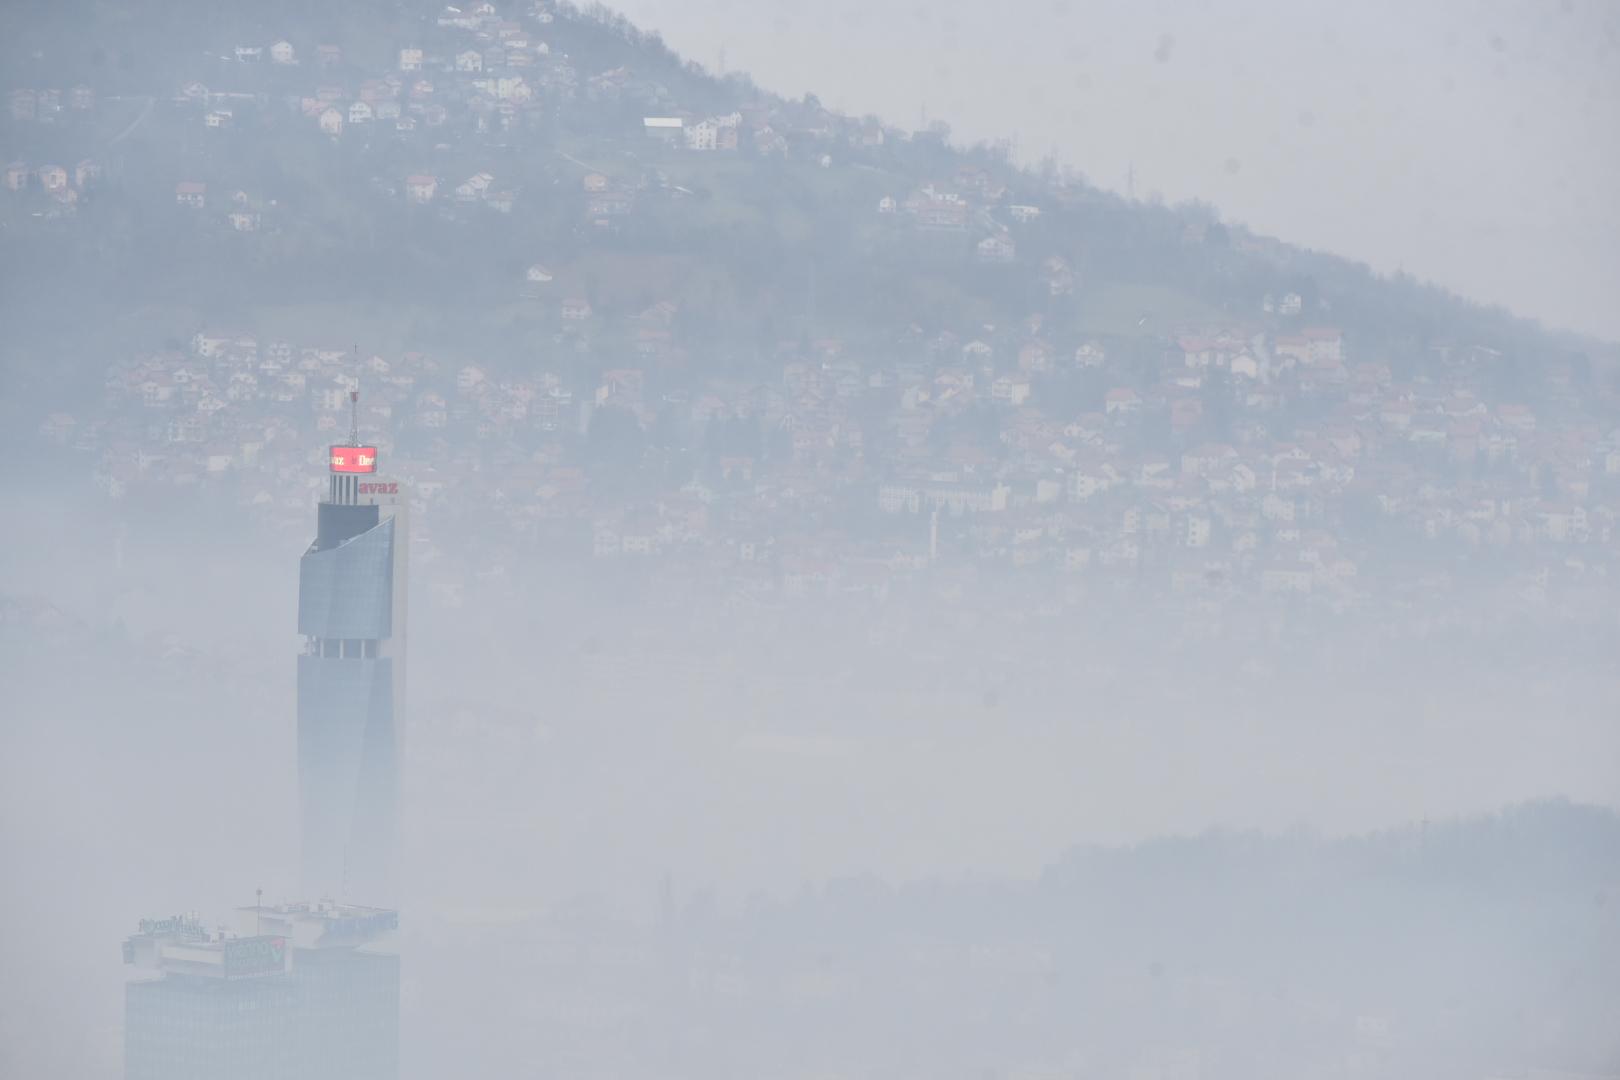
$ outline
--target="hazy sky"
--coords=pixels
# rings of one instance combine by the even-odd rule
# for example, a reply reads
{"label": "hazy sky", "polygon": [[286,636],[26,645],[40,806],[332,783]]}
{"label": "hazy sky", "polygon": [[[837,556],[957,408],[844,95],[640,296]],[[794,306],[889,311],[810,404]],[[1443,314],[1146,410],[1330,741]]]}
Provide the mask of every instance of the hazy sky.
{"label": "hazy sky", "polygon": [[1339,252],[1387,271],[1399,268],[1556,325],[1620,339],[1620,4],[1600,0],[1358,1],[1100,3],[1095,0],[1006,0],[998,4],[838,0],[807,6],[780,0],[617,0],[616,6],[690,58],[750,72],[763,87],[791,95],[815,91],[829,106],[915,128],[923,118],[947,120],[960,140],[1016,137],[1021,158],[1036,160],[1050,151],[1104,187],[1123,191],[1134,165],[1136,194],[1211,201],[1230,219],[1300,244]]}

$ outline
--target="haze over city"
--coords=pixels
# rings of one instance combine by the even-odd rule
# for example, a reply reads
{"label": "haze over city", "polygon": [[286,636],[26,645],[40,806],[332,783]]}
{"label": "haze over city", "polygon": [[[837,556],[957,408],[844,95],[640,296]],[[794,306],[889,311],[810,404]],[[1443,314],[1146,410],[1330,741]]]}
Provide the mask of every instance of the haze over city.
{"label": "haze over city", "polygon": [[1617,1080],[1620,1033],[1620,367],[1616,13],[1602,4],[1383,5],[787,5],[371,0],[344,5],[178,1],[144,6],[19,2],[0,10],[0,489],[10,530],[0,553],[0,918],[0,1076],[201,1077],[725,1076],[1188,1080],[1270,1077]]}

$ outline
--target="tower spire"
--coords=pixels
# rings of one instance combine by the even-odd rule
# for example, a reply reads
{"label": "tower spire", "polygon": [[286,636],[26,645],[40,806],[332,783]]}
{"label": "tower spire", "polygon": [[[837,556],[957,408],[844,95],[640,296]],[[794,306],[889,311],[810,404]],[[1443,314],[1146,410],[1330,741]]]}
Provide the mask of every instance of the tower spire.
{"label": "tower spire", "polygon": [[359,358],[358,343],[354,343],[353,354],[355,371],[354,385],[350,392],[351,408],[351,431],[349,445],[358,447],[358,401],[359,393],[358,389],[361,366]]}

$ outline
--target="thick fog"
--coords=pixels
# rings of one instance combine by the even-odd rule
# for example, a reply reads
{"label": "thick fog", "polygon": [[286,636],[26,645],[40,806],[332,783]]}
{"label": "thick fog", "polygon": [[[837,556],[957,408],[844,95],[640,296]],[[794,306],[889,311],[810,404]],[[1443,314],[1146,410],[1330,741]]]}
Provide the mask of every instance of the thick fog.
{"label": "thick fog", "polygon": [[788,8],[780,4],[395,3],[17,4],[0,13],[0,253],[0,918],[0,1077],[971,1077],[1004,1079],[1620,1078],[1620,324],[1615,324],[1616,27],[1604,6],[1242,5]]}

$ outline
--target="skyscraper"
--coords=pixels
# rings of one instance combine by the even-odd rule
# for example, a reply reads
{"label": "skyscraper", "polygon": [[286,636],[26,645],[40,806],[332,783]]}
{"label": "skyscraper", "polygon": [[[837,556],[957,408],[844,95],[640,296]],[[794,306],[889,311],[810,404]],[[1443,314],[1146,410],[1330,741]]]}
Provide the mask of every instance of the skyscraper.
{"label": "skyscraper", "polygon": [[405,687],[407,524],[398,483],[377,479],[377,448],[351,443],[330,448],[328,496],[318,505],[317,535],[300,562],[298,630],[304,642],[297,666],[298,756],[303,887],[307,895],[392,902],[394,887],[394,856]]}
{"label": "skyscraper", "polygon": [[192,915],[145,921],[124,944],[124,962],[159,976],[131,981],[126,987],[125,1080],[392,1080],[398,1075],[399,957],[389,948],[398,919],[394,911],[322,902],[238,908],[238,932],[209,929]]}

